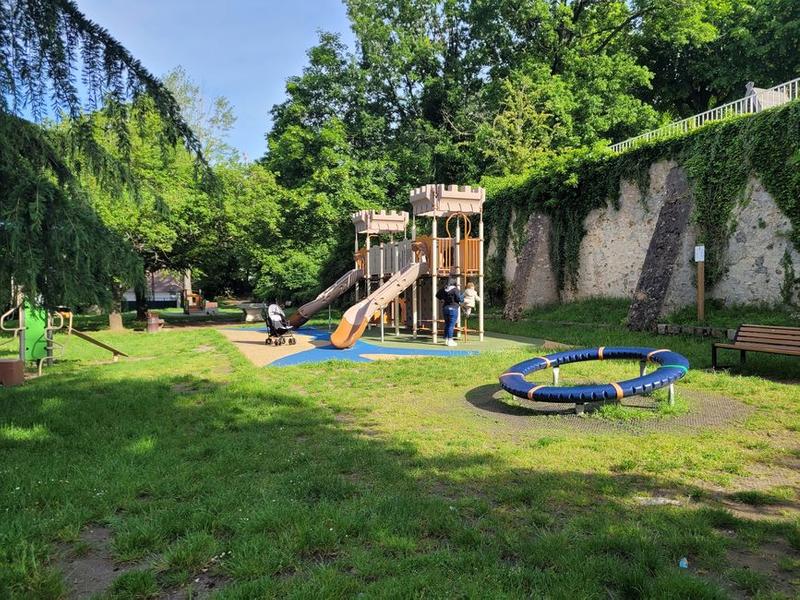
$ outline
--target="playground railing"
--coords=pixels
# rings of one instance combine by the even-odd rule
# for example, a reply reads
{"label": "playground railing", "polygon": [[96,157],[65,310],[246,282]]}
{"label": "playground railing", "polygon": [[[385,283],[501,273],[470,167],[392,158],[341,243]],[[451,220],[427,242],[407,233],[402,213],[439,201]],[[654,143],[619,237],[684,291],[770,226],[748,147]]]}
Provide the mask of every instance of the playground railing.
{"label": "playground railing", "polygon": [[469,275],[478,275],[480,272],[480,240],[476,238],[467,238],[460,240],[459,245],[460,258],[462,266],[462,274]]}
{"label": "playground railing", "polygon": [[441,238],[437,238],[438,252],[438,261],[437,263],[439,275],[449,275],[454,264],[454,239],[447,237]]}
{"label": "playground railing", "polygon": [[15,337],[23,328],[19,326],[15,327],[7,327],[6,323],[19,309],[19,307],[14,307],[0,315],[0,330],[10,333],[13,333]]}

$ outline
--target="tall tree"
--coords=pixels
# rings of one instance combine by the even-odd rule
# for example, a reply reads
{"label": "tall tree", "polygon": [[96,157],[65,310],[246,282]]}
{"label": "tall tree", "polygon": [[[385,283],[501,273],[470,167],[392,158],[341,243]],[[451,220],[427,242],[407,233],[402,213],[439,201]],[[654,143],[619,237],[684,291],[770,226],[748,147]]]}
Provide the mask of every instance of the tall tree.
{"label": "tall tree", "polygon": [[164,85],[172,94],[179,106],[183,117],[200,143],[203,155],[211,164],[236,161],[239,157],[236,149],[227,142],[227,137],[236,122],[233,106],[225,96],[209,97],[203,93],[200,87],[188,74],[182,66],[178,66],[165,75],[163,81]]}
{"label": "tall tree", "polygon": [[[110,298],[108,283],[116,276],[128,277],[117,261],[107,260],[118,250],[109,247],[115,237],[108,232],[100,234],[103,225],[93,216],[80,189],[76,174],[61,157],[70,148],[79,148],[85,157],[80,165],[106,177],[113,162],[93,141],[89,120],[79,118],[84,109],[101,105],[123,162],[114,171],[124,175],[130,149],[131,120],[127,117],[130,99],[147,94],[161,119],[158,141],[166,148],[180,141],[203,162],[200,143],[180,115],[180,109],[169,91],[105,30],[85,17],[72,0],[0,0],[0,138],[14,144],[0,153],[0,223],[0,244],[5,249],[0,259],[0,299],[8,301],[12,283],[34,299],[42,299],[46,304],[107,302]],[[38,119],[57,113],[69,116],[76,125],[66,143],[14,116],[28,114]]]}

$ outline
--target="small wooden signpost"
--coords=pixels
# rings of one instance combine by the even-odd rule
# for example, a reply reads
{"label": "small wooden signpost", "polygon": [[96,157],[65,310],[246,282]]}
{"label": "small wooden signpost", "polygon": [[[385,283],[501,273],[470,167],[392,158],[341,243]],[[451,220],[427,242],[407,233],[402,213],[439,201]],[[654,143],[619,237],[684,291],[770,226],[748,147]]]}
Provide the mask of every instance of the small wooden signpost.
{"label": "small wooden signpost", "polygon": [[694,255],[697,271],[697,319],[699,323],[703,323],[705,320],[705,303],[704,274],[705,252],[705,245],[695,246],[695,255]]}

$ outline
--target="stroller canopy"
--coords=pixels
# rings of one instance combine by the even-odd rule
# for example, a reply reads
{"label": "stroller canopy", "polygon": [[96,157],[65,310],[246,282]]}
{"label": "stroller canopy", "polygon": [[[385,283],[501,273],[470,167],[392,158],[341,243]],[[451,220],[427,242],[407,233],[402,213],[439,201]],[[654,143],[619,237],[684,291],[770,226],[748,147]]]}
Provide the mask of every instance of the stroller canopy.
{"label": "stroller canopy", "polygon": [[269,305],[267,312],[271,320],[278,320],[286,318],[285,314],[281,307],[277,303],[273,303]]}

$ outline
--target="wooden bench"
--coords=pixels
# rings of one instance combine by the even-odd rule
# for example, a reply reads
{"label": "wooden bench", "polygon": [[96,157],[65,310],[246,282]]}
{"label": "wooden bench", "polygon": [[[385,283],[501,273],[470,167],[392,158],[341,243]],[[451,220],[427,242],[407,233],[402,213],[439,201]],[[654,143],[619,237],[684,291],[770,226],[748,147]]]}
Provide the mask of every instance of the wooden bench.
{"label": "wooden bench", "polygon": [[732,343],[712,343],[712,368],[717,368],[717,349],[740,350],[740,363],[746,362],[746,352],[758,352],[794,356],[800,356],[800,328],[744,324],[739,326]]}

